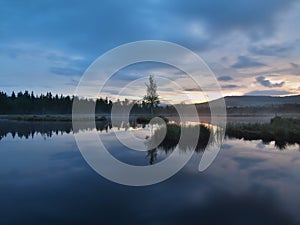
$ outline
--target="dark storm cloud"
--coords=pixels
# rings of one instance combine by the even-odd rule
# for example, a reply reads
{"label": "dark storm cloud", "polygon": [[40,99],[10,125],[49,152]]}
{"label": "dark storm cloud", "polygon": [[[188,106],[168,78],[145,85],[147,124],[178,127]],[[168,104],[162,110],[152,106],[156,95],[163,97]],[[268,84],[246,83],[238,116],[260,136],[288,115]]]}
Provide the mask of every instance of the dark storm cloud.
{"label": "dark storm cloud", "polygon": [[238,61],[232,65],[233,68],[237,68],[237,69],[241,68],[245,68],[258,67],[265,66],[265,64],[257,61],[249,57],[245,56],[239,56],[238,59]]}
{"label": "dark storm cloud", "polygon": [[218,77],[218,80],[221,81],[230,81],[234,79],[230,76],[225,75],[227,76],[222,76]]}
{"label": "dark storm cloud", "polygon": [[286,83],[282,81],[283,82],[277,83],[271,83],[270,80],[266,79],[264,76],[260,76],[256,78],[256,81],[262,85],[263,86],[271,88],[276,87],[281,87]]}

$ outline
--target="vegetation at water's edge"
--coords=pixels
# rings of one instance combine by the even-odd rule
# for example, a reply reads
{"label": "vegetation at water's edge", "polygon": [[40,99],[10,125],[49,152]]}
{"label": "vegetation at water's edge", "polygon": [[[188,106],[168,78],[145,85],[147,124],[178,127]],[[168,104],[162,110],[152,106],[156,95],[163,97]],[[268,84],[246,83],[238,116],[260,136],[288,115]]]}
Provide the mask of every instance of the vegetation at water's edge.
{"label": "vegetation at water's edge", "polygon": [[300,144],[300,119],[286,118],[278,117],[272,118],[269,124],[228,124],[226,131],[226,136],[236,138],[247,140],[262,140],[265,144],[275,140],[275,144],[279,149],[283,149],[289,144]]}
{"label": "vegetation at water's edge", "polygon": [[[154,131],[153,135],[147,139],[145,139],[148,144],[149,149],[148,154],[150,164],[153,164],[159,151],[167,153],[171,152],[178,146],[181,150],[186,151],[195,149],[196,152],[202,152],[206,149],[208,145],[213,144],[219,141],[218,134],[222,134],[223,130],[217,131],[208,126],[202,124],[191,126],[183,126],[173,123],[167,123],[165,129],[162,127]],[[275,141],[275,145],[280,149],[284,149],[288,144],[300,144],[300,119],[297,119],[274,117],[269,124],[230,124],[227,126],[226,133],[227,137],[248,140],[261,140],[266,143],[273,141]],[[72,123],[69,121],[70,117],[61,117],[56,120],[53,116],[44,116],[41,122],[34,123],[30,121],[39,121],[38,116],[34,117],[28,116],[25,122],[23,117],[20,122],[16,121],[2,121],[0,132],[0,140],[10,132],[14,138],[16,136],[27,138],[37,133],[51,137],[54,133],[58,134],[60,132],[78,132],[78,130],[74,131],[72,128]],[[104,117],[99,117],[96,126],[97,130],[109,132],[107,131],[114,126],[121,127],[125,126],[122,122],[112,125],[110,120],[108,120]],[[138,127],[137,122],[133,120],[127,127]],[[192,144],[195,139],[194,134],[200,130],[197,142]],[[150,148],[152,139],[154,143],[159,143],[157,147]],[[184,138],[179,142],[182,132],[186,133]],[[90,129],[84,125],[87,123],[82,123],[82,129]],[[160,142],[154,141],[162,137],[165,138]],[[45,121],[45,118],[48,118],[50,122]],[[61,122],[64,118],[66,122]],[[15,126],[11,124],[15,122]],[[164,135],[166,131],[166,137]]]}
{"label": "vegetation at water's edge", "polygon": [[[162,148],[167,152],[174,150],[177,145],[179,144],[179,148],[183,150],[191,149],[195,146],[191,146],[194,141],[190,139],[196,137],[193,135],[199,133],[198,137],[198,141],[197,141],[195,151],[198,152],[205,150],[205,149],[209,142],[210,135],[212,131],[210,128],[204,125],[200,124],[201,125],[187,126],[181,126],[177,124],[166,124],[166,127],[164,127],[157,129],[152,137],[153,142],[160,137],[164,136],[165,132],[166,134],[163,140],[159,145],[160,146],[157,146]],[[184,138],[183,136],[181,141],[180,142],[181,133],[184,133]],[[151,145],[151,139],[149,144]]]}
{"label": "vegetation at water's edge", "polygon": [[[212,141],[210,138],[211,133],[213,130],[206,126],[201,124],[192,126],[181,126],[177,124],[169,123],[165,125],[167,127],[162,127],[156,130],[151,138],[147,144],[150,149],[148,152],[147,157],[149,157],[149,163],[152,164],[155,162],[159,150],[163,151],[167,154],[172,151],[178,146],[180,150],[184,151],[193,150],[197,152],[203,152],[206,148]],[[154,148],[150,147],[158,141],[156,140],[160,140],[160,137],[164,137],[157,147]],[[198,132],[197,142],[195,144],[195,136]],[[182,132],[184,135],[181,137]],[[212,135],[215,139],[214,135]]]}
{"label": "vegetation at water's edge", "polygon": [[[300,119],[276,117],[271,119],[270,123],[262,124],[230,124],[227,126],[225,134],[227,137],[248,140],[261,140],[265,143],[268,143],[274,140],[276,148],[277,147],[280,149],[285,149],[287,145],[292,144],[300,144]],[[196,130],[200,130],[197,144],[195,150],[197,152],[204,151],[208,144],[210,144],[210,136],[213,131],[211,128],[201,124],[196,126],[181,126],[177,124],[166,124],[166,135],[162,142],[158,146],[165,150],[165,152],[173,151],[178,144],[180,149],[185,150],[192,147],[188,145],[193,141],[188,138],[193,137],[192,133],[199,132]],[[154,134],[153,139],[158,138],[164,135],[163,129],[157,129]],[[180,143],[179,143],[181,132],[185,132],[185,134],[192,134],[190,135],[184,135],[187,137]],[[216,132],[212,135],[215,141],[217,140],[218,132]],[[150,150],[149,153],[153,154],[154,150]],[[219,131],[222,132],[222,129]]]}
{"label": "vegetation at water's edge", "polygon": [[139,116],[136,118],[136,122],[140,124],[146,124],[150,123],[151,119],[155,117],[158,117],[162,119],[167,123],[169,122],[169,119],[161,115],[157,116]]}
{"label": "vegetation at water's edge", "polygon": [[[262,140],[265,144],[275,140],[275,146],[281,149],[285,149],[288,144],[300,144],[300,119],[274,117],[269,124],[228,124],[226,131],[226,136],[229,137],[247,140]],[[218,137],[219,132],[214,132],[212,141],[210,138],[213,129],[204,125],[188,126],[181,126],[177,124],[172,124],[168,123],[165,128],[161,128],[155,131],[152,137],[149,141],[148,145],[151,146],[151,139],[155,142],[166,133],[166,135],[157,148],[150,149],[147,156],[149,157],[150,164],[153,164],[158,154],[158,149],[161,149],[167,153],[173,151],[177,146],[182,150],[195,149],[196,152],[203,152],[211,142],[216,142]],[[195,132],[199,132],[199,134],[196,146],[191,146],[192,140],[188,138],[194,138]],[[185,132],[185,137],[180,141],[181,132]],[[222,130],[221,128],[220,133],[221,135]]]}

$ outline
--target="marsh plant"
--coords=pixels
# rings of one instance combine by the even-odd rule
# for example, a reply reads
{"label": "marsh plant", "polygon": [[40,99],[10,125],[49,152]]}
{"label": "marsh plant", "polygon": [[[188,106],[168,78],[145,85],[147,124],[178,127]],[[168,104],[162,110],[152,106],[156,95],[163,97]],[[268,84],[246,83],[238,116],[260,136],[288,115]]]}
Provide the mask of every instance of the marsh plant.
{"label": "marsh plant", "polygon": [[[198,153],[203,152],[208,146],[213,144],[220,143],[219,137],[221,137],[220,132],[223,132],[223,129],[217,128],[207,124],[189,125],[182,125],[174,123],[169,123],[155,130],[151,138],[147,139],[145,143],[148,148],[148,156],[150,160],[150,164],[154,163],[157,156],[160,152],[165,152],[163,153],[168,154],[174,151],[177,146],[180,151],[194,151]],[[193,143],[195,142],[190,138],[193,138],[195,133],[199,133],[196,147]],[[163,138],[164,137],[162,141],[157,145],[157,142]],[[151,146],[158,146],[152,149]],[[184,136],[180,135],[184,132]]]}

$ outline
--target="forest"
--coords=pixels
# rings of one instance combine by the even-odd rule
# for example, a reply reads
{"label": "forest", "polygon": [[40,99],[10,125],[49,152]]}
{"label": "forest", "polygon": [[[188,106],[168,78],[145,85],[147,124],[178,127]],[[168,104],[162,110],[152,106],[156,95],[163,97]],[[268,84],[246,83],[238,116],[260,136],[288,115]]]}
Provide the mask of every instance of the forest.
{"label": "forest", "polygon": [[[74,96],[53,95],[51,92],[47,92],[46,94],[36,95],[32,92],[27,91],[15,93],[14,91],[10,96],[6,93],[1,91],[0,94],[0,114],[4,115],[15,114],[35,114],[39,115],[54,114],[72,114],[72,104],[74,100],[81,101],[82,105],[95,104],[96,102],[95,113],[105,113],[110,114],[113,104],[122,106],[131,107],[131,113],[140,114],[147,114],[151,112],[151,105],[144,100],[136,101],[130,101],[126,99],[122,101],[118,100],[114,102],[107,97],[94,100],[90,99],[79,99],[78,97]],[[174,113],[174,108],[168,105],[164,107],[160,106],[156,106],[153,110],[157,113]]]}
{"label": "forest", "polygon": [[[62,115],[67,114],[72,114],[72,105],[74,100],[78,100],[82,105],[95,104],[96,102],[95,113],[98,114],[111,114],[112,105],[131,108],[131,113],[140,115],[151,114],[153,109],[154,114],[177,115],[177,111],[173,105],[165,105],[158,104],[154,106],[148,101],[144,99],[131,101],[127,99],[114,101],[114,102],[107,97],[101,98],[95,100],[91,99],[80,99],[75,96],[68,96],[53,94],[50,91],[45,94],[36,95],[32,92],[26,91],[17,93],[13,92],[10,95],[0,90],[0,115],[41,115],[58,114]],[[300,104],[280,104],[276,105],[256,106],[227,107],[227,115],[256,115],[270,113],[276,114],[295,113],[300,113]],[[203,105],[195,104],[199,115],[210,115],[209,105]],[[180,104],[176,106],[187,108],[191,106],[190,104]]]}

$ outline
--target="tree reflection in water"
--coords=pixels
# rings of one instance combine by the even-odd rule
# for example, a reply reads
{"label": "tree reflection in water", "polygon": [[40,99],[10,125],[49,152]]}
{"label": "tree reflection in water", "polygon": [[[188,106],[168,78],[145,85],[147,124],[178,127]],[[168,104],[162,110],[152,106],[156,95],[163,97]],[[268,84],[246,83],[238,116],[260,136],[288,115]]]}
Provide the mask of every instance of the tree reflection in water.
{"label": "tree reflection in water", "polygon": [[[180,125],[177,123],[167,123],[167,126],[156,128],[150,137],[145,137],[145,148],[148,148],[147,155],[150,164],[154,164],[159,153],[170,154],[177,146],[181,152],[193,150],[198,153],[203,151],[210,145],[219,144],[223,135],[224,129],[215,127],[207,124],[189,125]],[[242,139],[251,141],[254,140],[261,140],[266,144],[274,141],[276,148],[281,150],[286,149],[289,145],[300,144],[300,138],[298,129],[290,129],[291,125],[286,126],[286,121],[283,121],[285,125],[283,129],[277,124],[283,120],[279,120],[267,125],[261,125],[257,124],[251,125],[242,125],[228,126],[225,133],[226,137]],[[0,120],[0,140],[7,136],[9,133],[14,138],[32,138],[36,135],[40,134],[45,138],[49,138],[55,135],[67,133],[76,133],[80,131],[92,130],[83,120],[78,130],[74,130],[71,122],[51,121],[52,122],[40,121],[31,122],[27,121],[22,121]],[[96,130],[102,132],[108,132],[113,128],[126,131],[129,129],[143,129],[150,125],[137,123],[135,119],[131,119],[127,122],[121,119],[113,122],[109,120],[101,121],[96,121]],[[192,141],[188,137],[183,140],[179,141],[183,128],[185,134],[193,133],[200,129],[198,141],[194,150],[191,145]],[[152,142],[164,136],[166,134],[162,141],[157,142],[160,143],[152,148]]]}
{"label": "tree reflection in water", "polygon": [[[172,123],[167,125],[156,130],[153,135],[146,143],[147,147],[155,145],[151,142],[156,142],[156,140],[165,135],[163,141],[155,148],[148,150],[148,155],[150,164],[154,163],[157,156],[160,151],[166,154],[170,154],[177,146],[181,152],[189,151],[202,152],[208,147],[206,146],[220,143],[222,135],[223,129],[219,128],[219,130],[212,126],[202,124],[196,125],[190,125],[182,126],[178,124]],[[195,132],[199,133],[198,140],[196,146],[192,146],[193,141],[189,137],[193,137]],[[182,131],[186,136],[180,141]]]}

